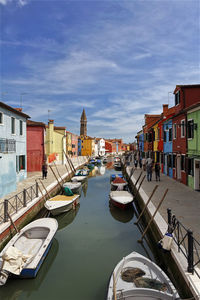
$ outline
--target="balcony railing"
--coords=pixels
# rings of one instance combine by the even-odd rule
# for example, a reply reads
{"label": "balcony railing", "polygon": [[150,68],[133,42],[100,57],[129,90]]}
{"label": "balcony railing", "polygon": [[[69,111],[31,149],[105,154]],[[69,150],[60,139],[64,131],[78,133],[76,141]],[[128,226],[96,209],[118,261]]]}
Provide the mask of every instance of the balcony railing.
{"label": "balcony railing", "polygon": [[13,139],[8,139],[0,138],[0,153],[13,153],[11,152],[15,153],[16,151],[16,141]]}

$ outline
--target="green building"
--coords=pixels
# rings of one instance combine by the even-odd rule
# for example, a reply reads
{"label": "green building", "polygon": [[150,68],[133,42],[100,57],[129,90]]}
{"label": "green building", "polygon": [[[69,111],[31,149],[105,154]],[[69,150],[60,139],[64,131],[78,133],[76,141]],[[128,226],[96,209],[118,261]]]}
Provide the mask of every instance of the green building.
{"label": "green building", "polygon": [[196,190],[200,190],[200,103],[198,103],[193,109],[189,110],[188,109],[187,118],[187,132],[188,150],[187,155],[188,153],[188,164],[187,168],[188,178],[188,186]]}

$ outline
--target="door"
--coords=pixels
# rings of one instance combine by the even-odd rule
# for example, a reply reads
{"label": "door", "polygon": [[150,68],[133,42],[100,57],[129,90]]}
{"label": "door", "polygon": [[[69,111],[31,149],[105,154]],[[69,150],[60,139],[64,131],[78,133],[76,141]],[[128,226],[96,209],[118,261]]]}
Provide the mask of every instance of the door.
{"label": "door", "polygon": [[194,160],[194,189],[196,190],[200,190],[200,160]]}
{"label": "door", "polygon": [[177,179],[180,180],[181,178],[181,157],[179,154],[177,157]]}

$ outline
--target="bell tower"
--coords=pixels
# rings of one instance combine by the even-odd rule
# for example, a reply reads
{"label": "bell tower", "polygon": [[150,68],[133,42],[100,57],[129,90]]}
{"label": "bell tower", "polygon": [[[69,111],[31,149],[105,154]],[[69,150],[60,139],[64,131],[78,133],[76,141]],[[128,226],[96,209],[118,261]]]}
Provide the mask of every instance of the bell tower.
{"label": "bell tower", "polygon": [[87,120],[85,110],[84,108],[83,110],[80,121],[80,135],[87,136]]}

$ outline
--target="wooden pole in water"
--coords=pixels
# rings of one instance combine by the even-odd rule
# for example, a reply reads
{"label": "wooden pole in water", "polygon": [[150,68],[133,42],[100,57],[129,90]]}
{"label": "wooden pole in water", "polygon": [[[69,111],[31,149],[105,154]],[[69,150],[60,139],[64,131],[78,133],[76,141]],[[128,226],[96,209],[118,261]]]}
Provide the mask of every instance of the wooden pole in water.
{"label": "wooden pole in water", "polygon": [[54,161],[53,162],[55,167],[60,178],[62,182],[63,184],[64,182],[60,174],[56,165]]}
{"label": "wooden pole in water", "polygon": [[136,192],[135,197],[136,198],[139,192],[141,186],[146,176],[145,174],[142,179]]}
{"label": "wooden pole in water", "polygon": [[149,198],[144,207],[137,220],[134,224],[138,224],[138,223],[142,216],[147,207],[155,192],[158,187],[158,185],[156,185],[153,190]]}
{"label": "wooden pole in water", "polygon": [[57,177],[55,174],[55,172],[54,172],[52,167],[51,166],[50,164],[49,166],[53,174],[61,188],[62,190],[62,186]]}
{"label": "wooden pole in water", "polygon": [[40,178],[39,180],[44,189],[46,193],[49,197],[50,198],[51,197],[49,193],[41,180]]}
{"label": "wooden pole in water", "polygon": [[116,286],[115,275],[113,271],[113,290],[114,300],[117,300],[116,290]]}
{"label": "wooden pole in water", "polygon": [[19,231],[14,223],[14,222],[11,217],[9,213],[7,211],[7,214],[10,219],[11,223],[13,226],[16,232],[18,233]]}
{"label": "wooden pole in water", "polygon": [[75,175],[76,170],[74,171],[70,163],[68,156],[64,150],[64,153],[67,159],[68,164],[71,170],[72,174],[74,173]]}
{"label": "wooden pole in water", "polygon": [[168,191],[168,190],[167,188],[159,204],[151,218],[145,230],[144,231],[140,240],[138,240],[138,242],[142,242],[142,240],[144,237],[147,231],[155,216],[162,203],[163,202]]}

